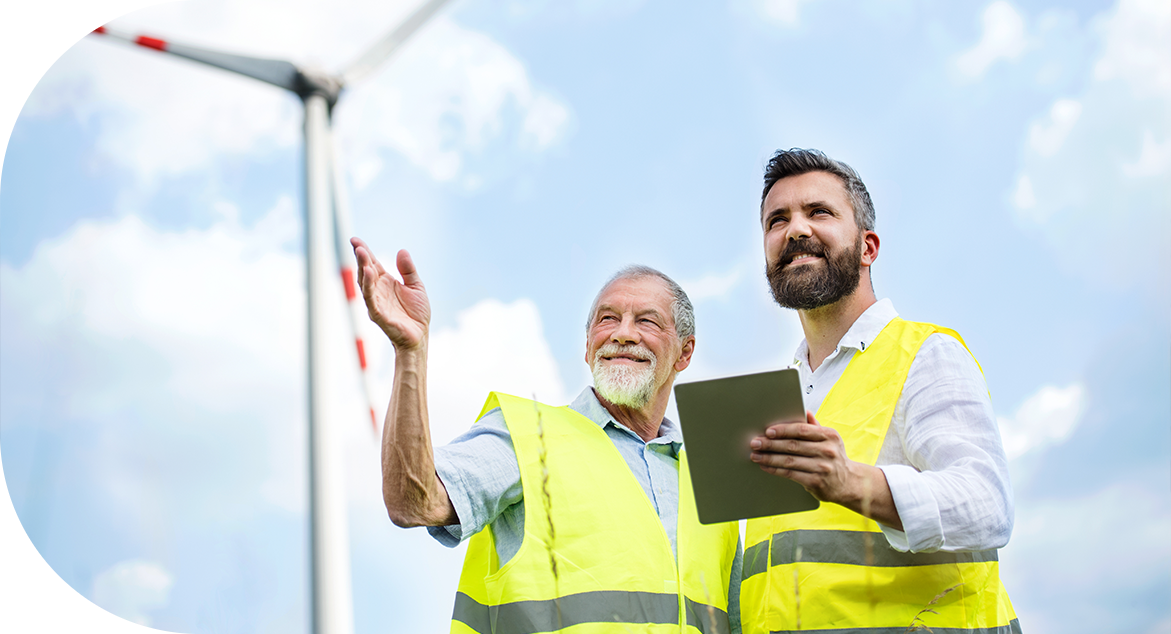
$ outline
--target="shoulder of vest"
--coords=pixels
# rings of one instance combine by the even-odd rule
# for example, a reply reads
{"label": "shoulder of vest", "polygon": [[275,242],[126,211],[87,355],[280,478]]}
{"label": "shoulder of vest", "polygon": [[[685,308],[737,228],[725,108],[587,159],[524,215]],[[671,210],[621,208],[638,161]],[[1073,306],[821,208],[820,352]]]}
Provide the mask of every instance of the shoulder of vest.
{"label": "shoulder of vest", "polygon": [[583,415],[567,406],[553,406],[530,399],[498,392],[491,392],[481,412],[481,416],[494,407],[500,408],[515,445],[519,438],[537,435],[567,432],[571,429],[591,433],[595,430],[604,438],[605,434],[598,425]]}
{"label": "shoulder of vest", "polygon": [[966,344],[958,332],[952,329],[929,322],[922,322],[906,320],[896,316],[887,326],[884,330],[889,329],[900,334],[909,333],[913,333],[925,340],[930,334],[944,334],[953,337],[966,347]]}
{"label": "shoulder of vest", "polygon": [[982,373],[982,367],[960,334],[952,329],[928,322],[918,322],[905,320],[896,316],[887,327],[892,329],[891,333],[899,337],[907,337],[917,339],[920,346],[931,334],[942,334],[952,337],[960,343],[977,364]]}

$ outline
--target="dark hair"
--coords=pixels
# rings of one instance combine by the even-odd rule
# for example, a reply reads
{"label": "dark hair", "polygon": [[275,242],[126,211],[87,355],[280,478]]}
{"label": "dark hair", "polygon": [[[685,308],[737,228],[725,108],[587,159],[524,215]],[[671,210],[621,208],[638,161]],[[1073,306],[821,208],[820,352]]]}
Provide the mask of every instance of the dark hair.
{"label": "dark hair", "polygon": [[642,265],[629,265],[615,273],[602,287],[594,299],[586,324],[587,334],[594,319],[601,296],[609,286],[620,280],[627,279],[638,279],[651,277],[661,279],[672,296],[671,309],[677,335],[681,342],[695,333],[695,325],[693,305],[684,290],[672,279],[663,273],[651,267]]}
{"label": "dark hair", "polygon": [[765,169],[761,204],[762,208],[769,191],[776,182],[784,178],[819,171],[830,173],[841,179],[854,211],[856,223],[861,230],[873,231],[875,224],[875,212],[871,198],[863,182],[853,168],[843,162],[832,159],[819,150],[811,149],[792,148],[788,150],[778,150],[770,159]]}

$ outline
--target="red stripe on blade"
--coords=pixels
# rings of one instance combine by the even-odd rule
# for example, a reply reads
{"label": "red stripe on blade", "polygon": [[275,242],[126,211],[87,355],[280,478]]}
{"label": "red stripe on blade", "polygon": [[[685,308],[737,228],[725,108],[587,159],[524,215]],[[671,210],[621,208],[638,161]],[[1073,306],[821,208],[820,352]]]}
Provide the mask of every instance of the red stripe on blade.
{"label": "red stripe on blade", "polygon": [[140,36],[134,41],[138,45],[162,51],[167,51],[167,43],[163,40],[146,36]]}
{"label": "red stripe on blade", "polygon": [[105,34],[107,29],[103,26],[99,26],[92,32],[100,34]]}
{"label": "red stripe on blade", "polygon": [[346,267],[342,267],[341,274],[345,290],[346,297],[348,301],[352,300],[356,298],[356,292],[353,269]]}
{"label": "red stripe on blade", "polygon": [[377,430],[377,423],[375,411],[371,407],[370,412],[372,426],[376,432]]}
{"label": "red stripe on blade", "polygon": [[356,341],[357,350],[361,369],[366,370],[367,366],[363,340],[359,338]]}

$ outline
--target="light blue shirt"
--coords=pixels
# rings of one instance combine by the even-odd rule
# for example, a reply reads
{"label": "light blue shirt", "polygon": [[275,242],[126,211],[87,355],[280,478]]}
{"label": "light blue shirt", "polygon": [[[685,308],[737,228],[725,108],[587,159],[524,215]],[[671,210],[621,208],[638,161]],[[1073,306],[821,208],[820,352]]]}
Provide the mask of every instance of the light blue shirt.
{"label": "light blue shirt", "polygon": [[[491,524],[501,566],[519,551],[524,534],[524,515],[523,492],[517,460],[502,412],[498,407],[488,412],[470,429],[447,445],[434,450],[436,471],[444,485],[460,520],[460,524],[441,527],[428,527],[429,533],[444,546],[453,547]],[[678,504],[678,455],[682,442],[682,435],[676,423],[666,418],[662,420],[658,437],[646,442],[630,429],[617,422],[599,402],[592,388],[587,387],[568,407],[602,427],[622,456],[655,509],[675,551]],[[742,563],[742,551],[738,543],[729,590],[729,620],[733,632],[739,632],[739,585]]]}

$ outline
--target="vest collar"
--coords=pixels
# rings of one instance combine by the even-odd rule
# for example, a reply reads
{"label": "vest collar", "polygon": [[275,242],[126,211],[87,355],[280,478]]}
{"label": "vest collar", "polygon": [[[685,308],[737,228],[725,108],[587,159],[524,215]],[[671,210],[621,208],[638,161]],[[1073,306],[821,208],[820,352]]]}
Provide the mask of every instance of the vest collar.
{"label": "vest collar", "polygon": [[[841,339],[836,349],[827,359],[828,360],[848,349],[865,351],[879,334],[898,314],[889,298],[884,298],[872,305],[858,317],[854,323]],[[799,366],[807,363],[808,357],[808,345],[806,340],[802,339],[796,351],[793,361],[793,366]]]}

